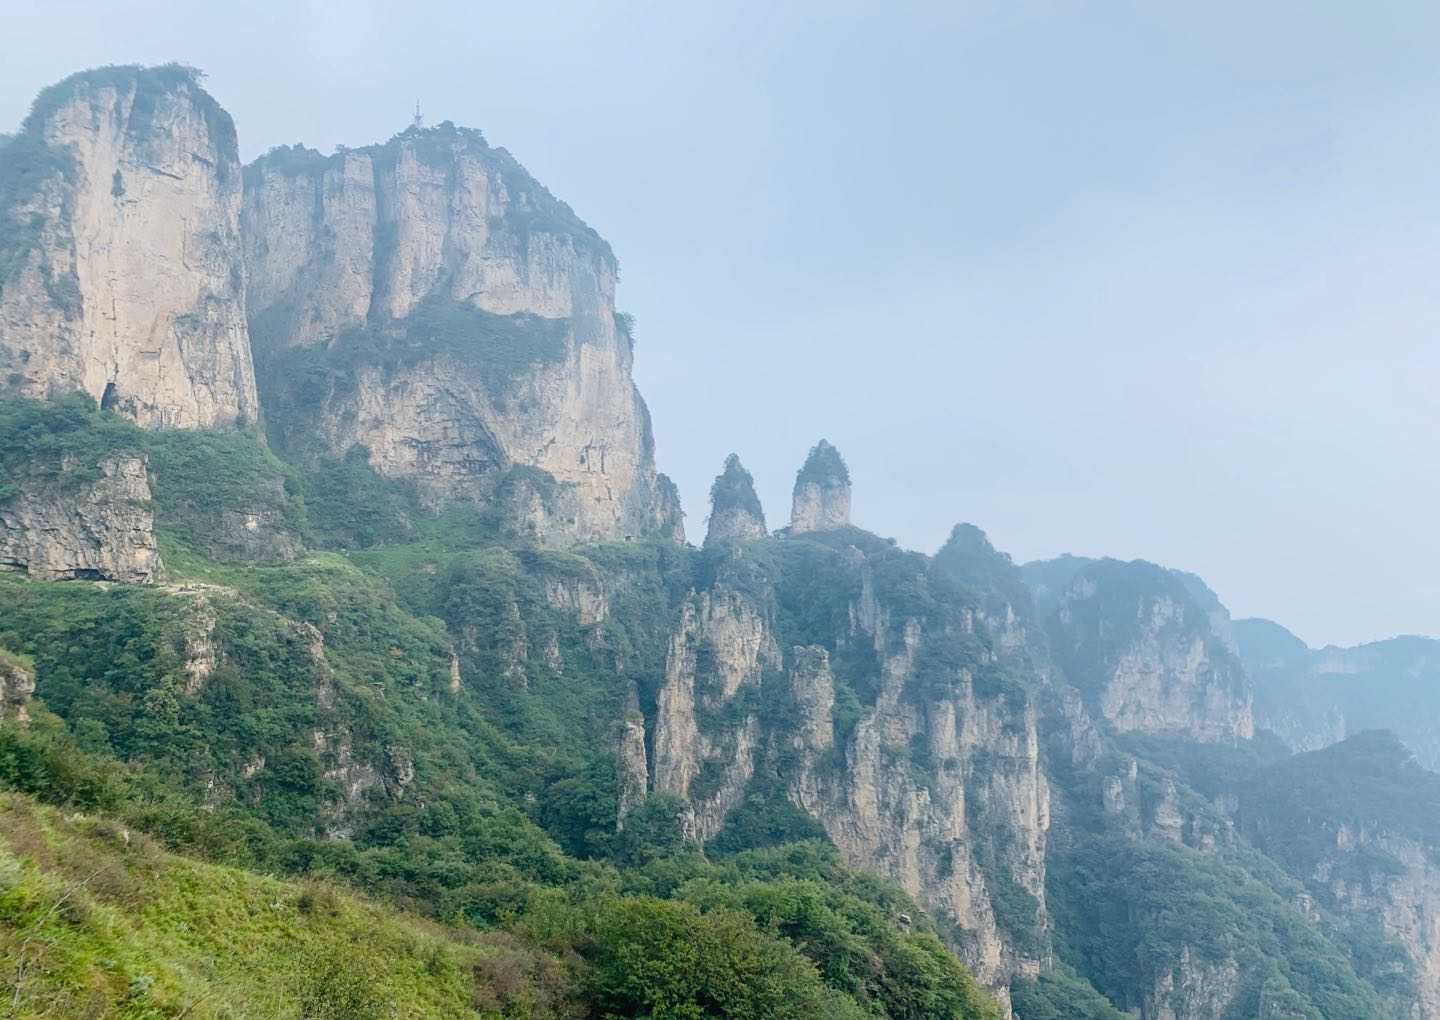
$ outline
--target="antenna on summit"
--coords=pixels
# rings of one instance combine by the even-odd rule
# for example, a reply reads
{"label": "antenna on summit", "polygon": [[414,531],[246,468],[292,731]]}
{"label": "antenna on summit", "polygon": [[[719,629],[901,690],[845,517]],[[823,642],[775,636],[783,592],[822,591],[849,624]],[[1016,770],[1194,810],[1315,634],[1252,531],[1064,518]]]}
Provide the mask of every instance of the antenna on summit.
{"label": "antenna on summit", "polygon": [[417,99],[413,116],[412,125],[414,129],[418,130],[423,128],[423,118],[419,100]]}

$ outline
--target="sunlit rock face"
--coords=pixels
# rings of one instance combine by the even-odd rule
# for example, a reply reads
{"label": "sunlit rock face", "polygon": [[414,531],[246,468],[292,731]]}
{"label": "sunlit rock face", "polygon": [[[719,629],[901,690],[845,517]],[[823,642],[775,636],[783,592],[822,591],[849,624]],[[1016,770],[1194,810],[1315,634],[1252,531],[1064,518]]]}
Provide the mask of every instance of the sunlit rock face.
{"label": "sunlit rock face", "polygon": [[615,310],[616,263],[608,245],[502,150],[490,147],[479,133],[446,125],[427,130],[412,129],[385,144],[325,156],[299,147],[276,150],[247,167],[243,221],[249,286],[248,310],[272,439],[296,454],[341,456],[360,446],[381,475],[415,480],[434,503],[462,499],[494,504],[514,494],[500,490],[510,468],[542,471],[509,507],[541,543],[660,534],[684,539],[675,487],[656,473],[648,412],[632,381],[632,324]]}
{"label": "sunlit rock face", "polygon": [[161,68],[108,68],[76,75],[42,92],[19,134],[0,146],[0,378],[0,393],[42,398],[79,390],[148,428],[214,428],[255,423],[259,413],[245,318],[245,281],[239,225],[242,183],[233,122],[202,88],[195,73],[173,65]]}

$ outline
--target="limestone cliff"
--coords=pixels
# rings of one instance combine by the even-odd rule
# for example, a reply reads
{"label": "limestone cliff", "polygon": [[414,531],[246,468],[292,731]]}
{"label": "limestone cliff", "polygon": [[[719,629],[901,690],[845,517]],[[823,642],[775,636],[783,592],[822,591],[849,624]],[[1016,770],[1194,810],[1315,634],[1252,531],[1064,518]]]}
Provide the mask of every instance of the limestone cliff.
{"label": "limestone cliff", "polygon": [[793,491],[790,533],[795,534],[846,527],[850,524],[851,485],[848,469],[838,450],[822,438],[811,450],[804,464],[798,473]]}
{"label": "limestone cliff", "polygon": [[711,508],[705,541],[706,547],[725,542],[749,540],[766,536],[767,532],[763,510],[754,488],[753,478],[735,453],[727,457],[721,474],[716,477],[710,492]]}
{"label": "limestone cliff", "polygon": [[246,168],[243,224],[249,276],[248,311],[272,438],[294,454],[342,456],[359,446],[382,475],[414,479],[433,500],[466,499],[495,505],[507,468],[537,469],[554,484],[529,484],[503,504],[519,528],[541,542],[682,534],[674,487],[655,473],[649,415],[632,382],[633,326],[615,307],[616,262],[607,244],[501,149],[489,147],[482,135],[447,124],[428,130],[411,129],[387,143],[325,157],[304,148],[278,149]]}
{"label": "limestone cliff", "polygon": [[148,473],[144,457],[112,453],[93,463],[67,456],[59,465],[35,465],[22,477],[6,480],[14,494],[0,500],[0,568],[20,569],[36,580],[97,579],[141,583],[154,581],[162,569],[156,541]]}
{"label": "limestone cliff", "polygon": [[[1009,678],[973,604],[959,594],[937,564],[854,529],[824,532],[825,541],[711,544],[711,583],[689,595],[672,635],[653,725],[652,790],[685,798],[690,836],[704,843],[720,837],[747,812],[787,804],[815,821],[851,864],[893,878],[928,908],[978,977],[1004,997],[1011,977],[1036,973],[1048,957],[1045,864],[1050,789],[1041,768],[1036,706],[1024,687]],[[620,747],[630,775],[645,774],[632,761],[644,752],[644,743],[632,737]]]}
{"label": "limestone cliff", "polygon": [[41,93],[17,136],[0,146],[0,393],[42,398],[79,390],[149,428],[212,428],[257,421],[259,416],[245,317],[245,283],[240,234],[241,176],[233,124],[188,69],[171,65],[159,68],[115,67],[75,75]]}
{"label": "limestone cliff", "polygon": [[1254,735],[1253,694],[1229,631],[1227,612],[1198,579],[1143,562],[1055,560],[1073,570],[1061,587],[1051,588],[1055,571],[1047,565],[1028,565],[1028,575],[1044,579],[1036,595],[1053,606],[1047,624],[1055,656],[1069,682],[1085,695],[1096,714],[1120,732],[1175,733],[1203,743],[1243,739]]}

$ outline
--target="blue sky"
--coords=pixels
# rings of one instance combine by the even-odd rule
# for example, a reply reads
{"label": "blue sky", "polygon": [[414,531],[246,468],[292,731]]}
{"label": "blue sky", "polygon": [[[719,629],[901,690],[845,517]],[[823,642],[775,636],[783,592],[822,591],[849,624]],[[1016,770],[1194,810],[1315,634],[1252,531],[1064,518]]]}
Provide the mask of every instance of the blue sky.
{"label": "blue sky", "polygon": [[1238,615],[1269,615],[1316,645],[1440,631],[1439,401],[1440,251],[1440,5],[1419,2],[794,4],[508,3],[103,4],[6,0],[7,46],[0,68],[0,126],[17,124],[37,89],[85,65],[179,59],[208,71],[210,89],[235,116],[246,159],[278,143],[366,144],[403,128],[418,97],[428,118],[483,128],[612,242],[622,262],[621,306],[638,317],[637,377],[654,413],[661,465],[681,485],[693,537],[702,533],[707,484],[733,448],[754,472],[772,523],[784,523],[794,471],[816,437],[835,441],[852,467],[857,523],[929,552],[958,520],[977,523],[1018,560],[1067,552],[1146,558],[1201,573]]}

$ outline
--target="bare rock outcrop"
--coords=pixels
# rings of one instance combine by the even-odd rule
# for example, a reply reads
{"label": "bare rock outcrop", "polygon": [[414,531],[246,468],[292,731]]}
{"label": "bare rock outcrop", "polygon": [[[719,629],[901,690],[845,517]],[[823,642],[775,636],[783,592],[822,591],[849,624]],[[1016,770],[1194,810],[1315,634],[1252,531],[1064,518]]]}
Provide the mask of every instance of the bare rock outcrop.
{"label": "bare rock outcrop", "polygon": [[[1046,959],[1049,923],[1045,900],[1045,856],[1050,814],[1049,785],[1042,770],[1036,705],[1024,689],[979,683],[968,667],[952,665],[958,641],[984,641],[973,614],[937,607],[935,622],[896,617],[897,605],[859,548],[833,552],[833,568],[851,572],[852,604],[834,606],[829,617],[841,627],[822,644],[794,645],[782,654],[771,595],[749,570],[746,549],[737,546],[719,566],[716,582],[687,599],[672,636],[655,715],[651,790],[683,797],[689,836],[703,843],[718,836],[753,788],[782,798],[817,822],[850,865],[878,873],[899,883],[935,916],[971,970],[1004,1001],[1012,977],[1037,974]],[[844,656],[848,675],[842,685],[831,665],[835,655]],[[855,662],[872,662],[875,673],[857,682]],[[644,732],[638,728],[628,741],[637,760]],[[855,683],[872,692],[857,704]]]}
{"label": "bare rock outcrop", "polygon": [[[633,325],[615,310],[616,263],[608,245],[503,150],[489,146],[480,133],[448,125],[408,131],[384,144],[325,156],[299,147],[276,150],[246,168],[244,221],[250,323],[272,434],[291,452],[342,456],[360,446],[378,473],[415,480],[434,502],[462,499],[498,506],[540,543],[676,534],[681,524],[674,489],[656,475],[648,412],[632,381]],[[517,466],[538,471],[516,489],[497,490],[508,469]]]}
{"label": "bare rock outcrop", "polygon": [[[1343,913],[1373,922],[1383,934],[1403,947],[1412,966],[1417,1018],[1440,1017],[1440,865],[1435,862],[1433,849],[1418,841],[1399,834],[1344,825],[1335,832],[1334,850],[1317,865],[1311,883]],[[1373,872],[1357,874],[1353,860],[1370,861]],[[1385,862],[1383,867],[1374,867],[1376,862]]]}
{"label": "bare rock outcrop", "polygon": [[1184,945],[1173,967],[1163,973],[1157,981],[1142,1010],[1142,1016],[1163,1020],[1224,1020],[1242,987],[1242,971],[1233,958],[1208,959],[1189,945]]}
{"label": "bare rock outcrop", "polygon": [[111,67],[75,75],[41,93],[18,134],[0,149],[0,173],[11,184],[0,191],[0,393],[39,398],[80,390],[149,428],[214,428],[256,422],[259,415],[245,316],[245,279],[240,238],[241,175],[232,120],[200,86],[198,73],[171,64],[159,68]]}
{"label": "bare rock outcrop", "polygon": [[[780,669],[782,657],[763,615],[749,599],[734,591],[722,588],[698,593],[683,607],[680,621],[671,638],[664,680],[658,698],[654,747],[654,790],[687,798],[687,835],[702,843],[718,835],[730,810],[738,804],[754,771],[760,738],[760,719],[742,710],[747,698],[757,693],[766,670]],[[706,722],[738,708],[739,725],[707,726]]]}
{"label": "bare rock outcrop", "polygon": [[1128,562],[1093,561],[1076,572],[1055,600],[1049,628],[1056,655],[1070,682],[1084,694],[1098,715],[1119,732],[1175,733],[1208,743],[1250,738],[1255,732],[1252,688],[1233,645],[1224,608],[1200,602],[1192,590],[1193,578],[1140,561]]}
{"label": "bare rock outcrop", "polygon": [[33,663],[29,660],[0,648],[0,720],[12,719],[24,723],[29,721],[28,705],[36,687],[36,682]]}
{"label": "bare rock outcrop", "polygon": [[715,480],[710,491],[711,509],[705,541],[707,546],[723,542],[742,541],[765,537],[767,533],[764,515],[750,472],[744,468],[736,454],[732,453],[727,457],[721,474]]}
{"label": "bare rock outcrop", "polygon": [[848,469],[838,450],[822,438],[811,450],[797,476],[793,492],[791,519],[789,529],[792,534],[836,529],[850,525],[851,484]]}
{"label": "bare rock outcrop", "polygon": [[10,483],[19,491],[0,504],[0,567],[23,570],[35,580],[97,579],[137,583],[153,582],[163,571],[155,536],[146,460],[137,455],[111,454],[90,465],[70,457],[56,470],[35,469]]}

